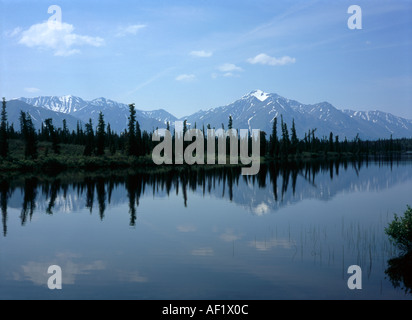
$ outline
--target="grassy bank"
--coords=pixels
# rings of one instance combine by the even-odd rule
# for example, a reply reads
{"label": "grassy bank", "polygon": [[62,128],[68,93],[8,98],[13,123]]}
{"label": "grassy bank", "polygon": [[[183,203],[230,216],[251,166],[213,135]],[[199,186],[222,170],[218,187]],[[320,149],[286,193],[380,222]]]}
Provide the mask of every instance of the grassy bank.
{"label": "grassy bank", "polygon": [[55,171],[69,170],[73,169],[78,170],[88,170],[107,169],[155,166],[150,156],[140,157],[130,157],[117,153],[112,155],[107,152],[104,156],[83,156],[84,147],[79,145],[68,145],[62,144],[60,154],[54,154],[52,150],[52,144],[45,142],[39,143],[38,150],[38,155],[37,159],[25,159],[24,154],[24,146],[22,142],[18,140],[12,140],[10,143],[10,153],[8,157],[4,159],[0,159],[0,172],[32,172]]}
{"label": "grassy bank", "polygon": [[[151,155],[139,157],[130,157],[120,152],[111,155],[107,149],[104,156],[83,156],[84,146],[69,144],[60,144],[60,154],[55,154],[52,150],[52,144],[48,142],[40,142],[38,146],[38,157],[35,159],[26,159],[24,155],[24,145],[22,141],[18,140],[10,140],[10,152],[7,158],[0,158],[0,173],[19,173],[30,172],[35,173],[63,171],[66,170],[77,170],[92,171],[102,169],[143,169],[147,171],[154,170],[165,170],[165,168],[173,168],[173,165],[163,166],[157,166],[153,161]],[[355,155],[351,153],[324,152],[320,153],[315,153],[303,152],[298,154],[280,158],[264,157],[260,158],[261,163],[293,161],[346,160],[354,159],[365,155]],[[230,161],[228,156],[225,166],[230,166]],[[239,166],[243,166],[239,160]],[[209,165],[207,167],[214,167]]]}

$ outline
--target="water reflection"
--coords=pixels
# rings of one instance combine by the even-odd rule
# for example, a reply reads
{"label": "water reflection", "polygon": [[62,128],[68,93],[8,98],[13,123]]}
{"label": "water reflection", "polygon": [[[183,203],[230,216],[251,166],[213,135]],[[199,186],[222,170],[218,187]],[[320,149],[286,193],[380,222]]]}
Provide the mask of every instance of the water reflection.
{"label": "water reflection", "polygon": [[[375,170],[366,170],[364,175],[361,169],[369,166],[369,161],[336,161],[289,162],[281,165],[274,163],[262,165],[259,174],[255,176],[242,176],[240,167],[228,167],[180,168],[157,172],[108,172],[88,174],[79,174],[75,176],[39,177],[27,177],[21,181],[6,178],[0,179],[0,203],[2,214],[3,236],[7,236],[7,211],[9,198],[19,190],[22,196],[20,220],[23,227],[32,218],[37,205],[47,214],[52,215],[58,198],[68,207],[66,211],[70,212],[74,210],[73,206],[81,207],[80,201],[85,198],[84,207],[92,213],[97,203],[99,218],[104,221],[106,208],[113,200],[113,191],[121,185],[127,193],[116,194],[116,202],[129,201],[130,226],[135,226],[138,215],[139,200],[144,193],[151,191],[154,197],[168,196],[174,191],[178,196],[181,191],[184,207],[188,206],[188,190],[194,193],[206,194],[227,199],[250,209],[253,214],[261,215],[278,209],[288,204],[312,198],[328,200],[340,192],[386,188],[391,184],[412,178],[412,171],[406,170],[393,174],[393,165],[400,166],[403,162],[383,161],[376,162]],[[77,194],[76,199],[69,202],[66,198],[68,193]],[[383,166],[386,170],[381,170]]]}
{"label": "water reflection", "polygon": [[389,278],[392,284],[396,288],[400,288],[404,290],[406,294],[412,294],[412,252],[410,252],[393,259],[391,259],[387,262],[388,267],[385,271],[385,273]]}
{"label": "water reflection", "polygon": [[[104,262],[100,260],[92,261],[85,263],[76,261],[83,259],[80,255],[69,252],[64,252],[56,255],[53,259],[54,263],[60,266],[64,271],[63,285],[75,284],[76,278],[80,275],[86,275],[93,271],[105,270],[106,266]],[[13,272],[13,280],[20,281],[28,280],[34,284],[41,286],[45,285],[49,276],[45,271],[50,266],[50,262],[36,261],[29,261],[22,265],[20,269]]]}
{"label": "water reflection", "polygon": [[[282,271],[293,280],[305,270],[298,265],[323,268],[329,266],[340,275],[344,284],[348,263],[362,266],[365,278],[379,284],[385,273],[391,282],[388,286],[399,287],[412,294],[411,272],[411,254],[395,258],[398,254],[389,244],[383,232],[386,222],[383,212],[377,212],[378,204],[370,208],[369,203],[377,194],[386,200],[392,194],[412,182],[411,161],[323,161],[275,163],[263,165],[257,176],[242,176],[239,167],[208,167],[163,169],[156,171],[134,171],[74,173],[65,172],[55,176],[38,176],[0,177],[0,204],[2,215],[3,236],[10,265],[17,259],[11,252],[21,252],[20,242],[26,245],[25,237],[36,240],[12,273],[15,280],[29,280],[34,284],[46,283],[44,271],[52,263],[60,264],[69,272],[65,284],[72,284],[84,274],[110,272],[123,281],[150,286],[164,272],[177,281],[183,280],[170,271],[186,266],[184,273],[198,272],[198,265],[211,266],[225,275],[236,275],[222,266],[237,266],[241,276],[251,274],[270,283],[279,283],[273,270]],[[47,248],[41,243],[50,243],[62,232],[76,232],[75,242],[63,235],[50,254],[44,253]],[[288,270],[297,265],[299,271],[292,274]],[[206,214],[190,215],[199,208]],[[170,197],[167,201],[154,203],[150,198],[156,201]],[[349,206],[342,206],[347,199],[352,199]],[[170,214],[165,214],[172,203],[173,207]],[[95,239],[90,246],[85,245],[90,239]],[[295,265],[288,265],[289,255]],[[247,278],[246,282],[255,283],[255,279]],[[44,239],[38,232],[45,229]],[[105,221],[102,227],[94,221]],[[299,206],[300,202],[313,199],[318,200],[306,202]],[[40,223],[29,223],[33,218]],[[352,220],[354,207],[356,219]],[[115,213],[120,213],[122,218],[117,218]],[[219,214],[227,209],[227,215]],[[44,212],[44,218],[37,219]],[[186,207],[193,210],[181,210]]]}
{"label": "water reflection", "polygon": [[1,180],[0,183],[0,204],[2,215],[3,234],[4,238],[7,234],[7,205],[8,199],[10,195],[10,185],[8,181],[6,180]]}

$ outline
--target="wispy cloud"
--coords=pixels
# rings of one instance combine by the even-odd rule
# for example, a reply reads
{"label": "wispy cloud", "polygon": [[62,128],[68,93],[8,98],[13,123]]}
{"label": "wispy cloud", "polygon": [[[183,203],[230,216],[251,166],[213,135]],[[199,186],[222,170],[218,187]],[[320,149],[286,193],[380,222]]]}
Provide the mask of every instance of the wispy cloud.
{"label": "wispy cloud", "polygon": [[[243,70],[242,68],[234,64],[230,63],[226,63],[221,65],[216,69],[218,70],[222,73],[221,75],[225,77],[231,77],[238,76],[240,71],[241,73]],[[212,73],[212,78],[216,78],[218,75],[214,73],[213,75]]]}
{"label": "wispy cloud", "polygon": [[221,239],[226,242],[230,242],[241,239],[241,237],[240,235],[236,235],[234,231],[230,229],[228,230],[226,230],[225,233],[224,233],[220,235],[220,239]]}
{"label": "wispy cloud", "polygon": [[234,64],[228,63],[226,63],[218,67],[218,70],[222,72],[239,72],[244,70],[242,68],[237,66]]}
{"label": "wispy cloud", "polygon": [[191,51],[190,54],[191,56],[203,58],[208,58],[212,56],[213,54],[213,52],[201,50],[202,51]]}
{"label": "wispy cloud", "polygon": [[38,48],[48,50],[52,50],[55,56],[68,56],[79,53],[81,51],[76,47],[85,46],[101,47],[104,43],[104,39],[97,37],[93,37],[85,35],[81,35],[74,33],[74,26],[66,23],[62,23],[51,25],[47,22],[42,22],[44,23],[34,24],[28,29],[18,33],[20,36],[19,43],[31,48]]}
{"label": "wispy cloud", "polygon": [[190,82],[195,80],[196,78],[197,77],[193,74],[182,74],[178,76],[174,79],[177,81],[181,81]]}
{"label": "wispy cloud", "polygon": [[186,233],[190,232],[194,232],[198,229],[193,225],[179,225],[178,227],[177,225],[177,230],[180,232]]}
{"label": "wispy cloud", "polygon": [[[64,275],[62,278],[63,285],[74,285],[76,282],[79,275],[87,275],[91,272],[101,270],[105,270],[106,266],[104,262],[99,260],[92,261],[88,263],[77,263],[76,260],[81,257],[71,253],[61,253],[52,259],[60,266]],[[22,265],[20,270],[18,269],[13,272],[13,279],[16,281],[30,281],[36,285],[43,286],[47,285],[48,275],[46,272],[51,263],[47,262],[30,261],[23,265]]]}
{"label": "wispy cloud", "polygon": [[24,88],[25,91],[29,93],[36,93],[40,91],[40,90],[39,88],[31,87],[27,87],[29,88]]}
{"label": "wispy cloud", "polygon": [[116,37],[124,37],[128,35],[135,35],[142,29],[146,28],[147,26],[148,25],[141,24],[137,24],[135,25],[131,25],[124,27],[119,27]]}
{"label": "wispy cloud", "polygon": [[208,247],[206,248],[200,248],[192,250],[192,255],[197,256],[213,256],[214,254],[214,250],[212,248]]}
{"label": "wispy cloud", "polygon": [[247,61],[252,64],[258,64],[274,66],[281,66],[289,64],[292,64],[296,62],[296,59],[288,56],[284,56],[280,58],[272,57],[264,53],[260,53],[262,54],[259,54],[253,58],[248,59]]}
{"label": "wispy cloud", "polygon": [[152,76],[152,77],[145,81],[137,85],[134,89],[130,91],[125,94],[127,96],[131,95],[154,82],[162,78],[168,74],[176,68],[174,67],[170,67],[166,69]]}
{"label": "wispy cloud", "polygon": [[259,251],[268,251],[272,249],[272,248],[276,248],[291,249],[293,245],[293,243],[288,240],[284,239],[269,239],[271,240],[261,241],[250,241],[249,244],[250,247],[254,247]]}
{"label": "wispy cloud", "polygon": [[7,37],[14,37],[21,33],[22,29],[21,27],[17,27],[12,30],[8,30],[4,32],[4,35]]}

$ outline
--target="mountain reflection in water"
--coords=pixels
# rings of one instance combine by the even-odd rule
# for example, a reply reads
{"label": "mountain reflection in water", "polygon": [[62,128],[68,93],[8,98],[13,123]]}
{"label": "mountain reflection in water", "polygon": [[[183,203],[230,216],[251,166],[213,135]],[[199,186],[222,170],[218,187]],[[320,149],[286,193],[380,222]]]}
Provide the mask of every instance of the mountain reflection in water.
{"label": "mountain reflection in water", "polygon": [[[110,288],[104,296],[128,297],[178,298],[193,297],[273,298],[326,297],[399,298],[403,292],[411,294],[411,256],[397,251],[383,231],[393,214],[405,209],[412,189],[411,159],[387,160],[376,159],[372,161],[314,161],[263,164],[257,176],[242,176],[240,166],[160,167],[156,170],[127,171],[65,172],[52,176],[20,175],[13,177],[4,173],[0,178],[0,204],[2,215],[1,257],[2,268],[0,297],[51,295],[37,290],[47,282],[47,267],[52,264],[59,264],[64,270],[64,295],[88,298],[101,293],[101,279]],[[361,266],[364,276],[364,290],[360,293],[349,292],[346,284],[347,267],[354,264]],[[124,292],[126,283],[130,291]]]}
{"label": "mountain reflection in water", "polygon": [[35,209],[41,210],[52,216],[55,209],[71,212],[86,207],[92,212],[97,209],[100,219],[104,219],[107,205],[129,202],[130,226],[135,226],[139,201],[143,194],[152,193],[154,198],[169,196],[171,192],[181,193],[184,207],[189,207],[188,191],[223,198],[247,208],[253,214],[260,215],[275,211],[281,207],[307,199],[329,200],[339,193],[367,190],[380,190],[397,183],[411,179],[412,170],[394,171],[392,167],[406,165],[401,161],[374,161],[374,166],[369,169],[370,161],[332,161],[290,162],[279,165],[274,163],[262,165],[259,174],[255,176],[242,176],[240,167],[214,167],[178,168],[157,172],[132,171],[122,172],[101,172],[77,174],[73,175],[63,173],[56,177],[48,176],[33,176],[16,179],[4,177],[0,178],[0,204],[2,215],[3,235],[7,236],[7,207],[21,208],[20,221],[23,226],[32,219]]}

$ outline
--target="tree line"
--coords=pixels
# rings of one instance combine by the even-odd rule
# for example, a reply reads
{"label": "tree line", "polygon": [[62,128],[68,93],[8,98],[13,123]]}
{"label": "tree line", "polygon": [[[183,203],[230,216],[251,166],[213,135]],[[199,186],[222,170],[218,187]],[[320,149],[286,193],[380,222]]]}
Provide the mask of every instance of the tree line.
{"label": "tree line", "polygon": [[[91,118],[84,126],[78,121],[76,130],[69,131],[66,120],[63,120],[62,127],[56,127],[51,119],[46,119],[38,130],[34,127],[31,114],[20,111],[20,131],[16,131],[13,125],[9,125],[7,118],[6,101],[3,97],[1,113],[0,134],[0,157],[6,158],[10,155],[9,144],[10,139],[22,140],[24,144],[24,155],[26,159],[36,159],[38,155],[38,143],[43,141],[51,143],[51,151],[58,156],[61,152],[61,144],[79,145],[83,147],[83,155],[87,157],[93,156],[97,157],[119,153],[126,156],[138,157],[150,155],[157,142],[152,141],[153,132],[142,131],[136,117],[136,111],[134,103],[129,105],[129,113],[127,129],[119,133],[112,130],[110,125],[104,118],[104,114],[100,111],[96,127]],[[348,141],[346,137],[342,140],[339,136],[332,133],[327,137],[319,138],[316,134],[317,129],[315,128],[305,133],[303,138],[299,139],[294,119],[289,129],[281,114],[279,122],[278,116],[273,119],[272,131],[269,137],[265,131],[260,131],[260,154],[269,158],[278,159],[302,155],[337,154],[335,155],[350,154],[356,155],[365,154],[387,154],[400,153],[410,149],[412,143],[412,139],[380,139],[375,141],[361,140],[358,135],[352,140]],[[227,128],[233,130],[233,117],[229,116]],[[183,134],[190,128],[185,120],[183,126]],[[202,129],[204,139],[206,140],[204,125]],[[229,137],[226,149],[229,155]],[[170,130],[170,123],[167,123],[167,129]],[[191,142],[184,141],[186,146]],[[46,149],[46,157],[50,151]],[[210,123],[206,129],[211,129]],[[225,129],[224,123],[221,129]],[[196,129],[196,122],[193,127]],[[175,134],[173,132],[173,142]]]}

